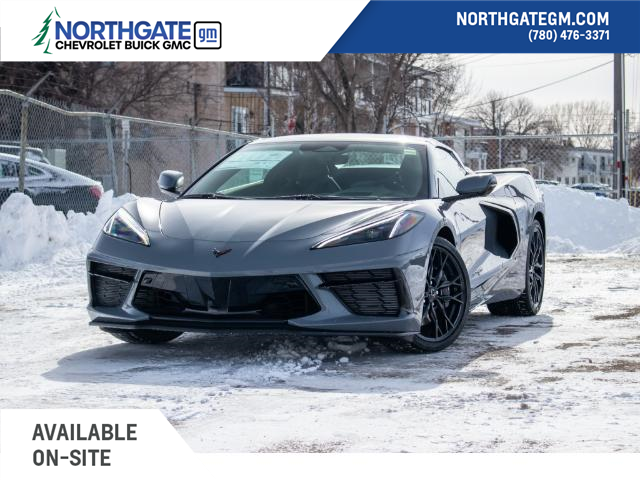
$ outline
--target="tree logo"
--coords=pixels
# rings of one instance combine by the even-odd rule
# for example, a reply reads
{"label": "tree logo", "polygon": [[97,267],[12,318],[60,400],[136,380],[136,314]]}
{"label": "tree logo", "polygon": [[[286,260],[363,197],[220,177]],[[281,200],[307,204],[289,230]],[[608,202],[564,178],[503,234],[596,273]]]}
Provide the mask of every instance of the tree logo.
{"label": "tree logo", "polygon": [[46,46],[44,52],[46,54],[52,54],[49,51],[50,39],[46,38],[48,34],[50,22],[54,13],[60,18],[59,14],[56,7],[54,7],[54,11],[51,11],[51,12],[43,22],[43,25],[40,31],[32,40],[36,40],[35,46],[44,45],[46,39]]}

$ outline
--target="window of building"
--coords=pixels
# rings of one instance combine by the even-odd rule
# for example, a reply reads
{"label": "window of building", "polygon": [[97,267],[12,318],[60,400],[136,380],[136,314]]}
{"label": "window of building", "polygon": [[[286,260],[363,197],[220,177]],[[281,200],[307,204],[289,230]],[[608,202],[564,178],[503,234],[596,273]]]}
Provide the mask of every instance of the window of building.
{"label": "window of building", "polygon": [[226,62],[226,86],[231,87],[254,87],[252,88],[264,87],[264,64],[260,62]]}
{"label": "window of building", "polygon": [[246,133],[248,126],[248,110],[246,107],[232,106],[231,113],[232,131],[236,133]]}

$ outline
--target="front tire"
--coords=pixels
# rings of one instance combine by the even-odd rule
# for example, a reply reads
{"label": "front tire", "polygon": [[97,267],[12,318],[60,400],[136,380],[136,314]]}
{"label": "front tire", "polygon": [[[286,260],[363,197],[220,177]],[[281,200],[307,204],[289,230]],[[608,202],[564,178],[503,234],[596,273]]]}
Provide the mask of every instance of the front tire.
{"label": "front tire", "polygon": [[511,300],[487,304],[487,307],[491,314],[502,316],[531,316],[535,315],[539,312],[542,302],[544,290],[545,266],[545,237],[540,223],[534,219],[528,245],[527,256],[525,289],[518,298]]}
{"label": "front tire", "polygon": [[157,344],[166,343],[179,337],[184,332],[182,332],[147,330],[129,330],[109,329],[103,328],[102,330],[110,334],[121,341],[134,344]]}
{"label": "front tire", "polygon": [[438,237],[435,241],[430,254],[425,289],[422,324],[420,333],[413,336],[411,343],[414,348],[422,352],[434,352],[442,350],[454,342],[464,327],[468,314],[470,302],[470,284],[467,270],[463,260],[453,244],[442,238]]}

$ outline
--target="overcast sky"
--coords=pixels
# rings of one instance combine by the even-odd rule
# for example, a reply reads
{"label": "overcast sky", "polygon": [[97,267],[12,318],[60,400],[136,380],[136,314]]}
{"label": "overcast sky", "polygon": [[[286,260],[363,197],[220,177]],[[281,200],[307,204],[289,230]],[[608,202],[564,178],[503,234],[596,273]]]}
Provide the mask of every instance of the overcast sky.
{"label": "overcast sky", "polygon": [[[473,88],[472,96],[478,98],[491,89],[507,94],[513,94],[555,81],[593,67],[613,59],[613,55],[609,54],[467,54],[452,56],[460,63],[465,65],[467,72],[471,75]],[[559,102],[594,99],[607,101],[613,104],[613,63],[595,70],[551,86],[524,95],[538,105],[543,106]],[[626,84],[627,108],[640,113],[640,55],[625,56],[627,86]]]}

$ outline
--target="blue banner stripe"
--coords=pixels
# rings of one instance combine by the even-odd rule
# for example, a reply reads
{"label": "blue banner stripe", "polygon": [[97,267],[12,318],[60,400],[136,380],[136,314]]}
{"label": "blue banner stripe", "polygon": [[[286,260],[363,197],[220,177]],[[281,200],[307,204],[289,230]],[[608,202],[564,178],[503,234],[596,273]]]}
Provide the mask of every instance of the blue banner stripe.
{"label": "blue banner stripe", "polygon": [[[617,53],[640,53],[640,0],[626,1],[494,1],[401,1],[373,1],[368,4],[332,48],[331,53]],[[607,24],[601,22],[606,14]],[[544,19],[545,26],[538,24]],[[460,24],[460,18],[467,22]]]}

